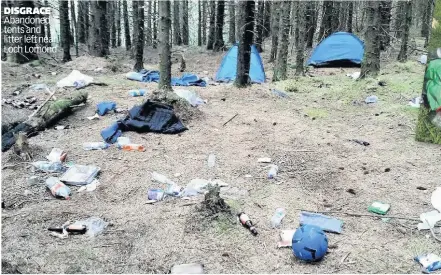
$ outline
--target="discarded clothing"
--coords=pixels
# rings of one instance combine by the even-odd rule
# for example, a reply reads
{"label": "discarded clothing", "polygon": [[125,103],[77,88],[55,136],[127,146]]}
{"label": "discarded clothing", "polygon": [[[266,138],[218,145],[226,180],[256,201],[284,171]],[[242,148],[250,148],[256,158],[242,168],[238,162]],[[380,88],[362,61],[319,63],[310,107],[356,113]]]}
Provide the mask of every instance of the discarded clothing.
{"label": "discarded clothing", "polygon": [[116,103],[114,102],[102,102],[98,104],[97,105],[97,113],[101,116],[103,116],[110,111],[116,109]]}
{"label": "discarded clothing", "polygon": [[101,133],[101,135],[106,142],[111,143],[115,143],[118,137],[121,136],[121,132],[128,131],[134,131],[139,133],[152,132],[168,134],[176,134],[187,130],[179,118],[175,114],[172,106],[148,100],[142,105],[138,105],[129,110],[129,115],[124,120],[120,121],[105,129]]}
{"label": "discarded clothing", "polygon": [[343,222],[337,219],[331,217],[316,213],[305,212],[301,212],[300,217],[300,225],[306,225],[304,224],[316,226],[327,232],[340,233],[342,232],[342,226]]}
{"label": "discarded clothing", "polygon": [[[171,77],[171,86],[199,86],[204,87],[207,85],[205,81],[201,79],[195,74],[185,73],[187,74],[183,74],[181,78],[175,77]],[[149,71],[144,69],[139,72],[129,72],[126,76],[128,79],[143,82],[159,82],[160,76],[159,71]]]}

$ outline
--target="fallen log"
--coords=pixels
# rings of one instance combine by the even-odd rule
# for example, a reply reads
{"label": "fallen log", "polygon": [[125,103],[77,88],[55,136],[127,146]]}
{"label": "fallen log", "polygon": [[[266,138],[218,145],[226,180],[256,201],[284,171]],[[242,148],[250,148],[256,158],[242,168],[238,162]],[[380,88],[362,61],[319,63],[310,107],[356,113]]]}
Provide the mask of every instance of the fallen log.
{"label": "fallen log", "polygon": [[4,152],[11,148],[16,143],[16,137],[19,132],[24,132],[27,136],[34,135],[39,131],[41,131],[52,125],[60,119],[70,114],[72,110],[72,107],[86,102],[88,94],[83,91],[78,91],[69,98],[60,99],[46,104],[39,109],[37,113],[34,114],[25,121],[19,124],[9,131],[2,135],[2,152]]}

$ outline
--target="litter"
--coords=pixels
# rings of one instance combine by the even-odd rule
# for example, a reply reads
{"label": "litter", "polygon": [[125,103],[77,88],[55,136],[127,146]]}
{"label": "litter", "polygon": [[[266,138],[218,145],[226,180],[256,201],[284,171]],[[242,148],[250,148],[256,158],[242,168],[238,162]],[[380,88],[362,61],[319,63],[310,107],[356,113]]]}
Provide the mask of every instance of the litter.
{"label": "litter", "polygon": [[152,189],[148,190],[148,199],[150,200],[157,201],[161,201],[164,197],[165,193],[164,190],[160,189]]}
{"label": "litter", "polygon": [[415,261],[417,261],[423,267],[423,271],[424,273],[428,273],[441,269],[441,257],[432,253],[427,254],[415,257]]}
{"label": "litter", "polygon": [[433,193],[432,194],[431,198],[431,202],[434,208],[440,212],[441,212],[441,187],[437,187]]}
{"label": "litter", "polygon": [[378,201],[375,201],[369,206],[368,211],[374,213],[384,215],[388,212],[390,208],[390,204],[386,204]]}
{"label": "litter", "polygon": [[51,192],[54,197],[59,198],[63,198],[67,200],[69,200],[70,199],[71,191],[69,187],[68,187],[64,184],[57,178],[53,177],[49,177],[46,181],[46,185],[47,187]]}
{"label": "litter", "polygon": [[374,95],[373,95],[366,97],[365,102],[366,104],[377,103],[378,101],[378,97]]}
{"label": "litter", "polygon": [[441,221],[441,213],[436,210],[434,210],[429,212],[423,213],[420,216],[420,220],[421,218],[422,223],[419,223],[417,227],[419,231],[420,230],[427,230],[431,228],[434,228],[435,224],[439,221]]}
{"label": "litter", "polygon": [[152,176],[152,180],[153,180],[160,183],[165,184],[174,184],[174,182],[169,179],[164,175],[160,174],[156,172],[152,172],[151,174]]}
{"label": "litter", "polygon": [[83,149],[87,151],[94,150],[100,150],[107,149],[109,146],[110,145],[104,142],[85,142],[87,143],[83,143]]}
{"label": "litter", "polygon": [[40,180],[38,176],[32,176],[27,179],[27,184],[30,185],[36,185],[40,183]]}
{"label": "litter", "polygon": [[192,106],[195,107],[199,105],[201,105],[205,103],[203,99],[198,96],[195,92],[187,90],[183,90],[177,89],[178,90],[174,90],[175,94],[184,99]]}
{"label": "litter", "polygon": [[99,120],[100,118],[100,116],[96,113],[92,116],[87,117],[87,119],[92,120]]}
{"label": "litter", "polygon": [[353,141],[361,145],[365,146],[369,146],[370,144],[369,142],[356,139],[352,139],[351,141]]}
{"label": "litter", "polygon": [[270,169],[268,173],[268,179],[274,179],[276,176],[279,169],[277,165],[273,164],[269,165]]}
{"label": "litter", "polygon": [[328,249],[328,239],[325,233],[319,227],[311,225],[304,225],[299,228],[295,231],[292,241],[292,250],[295,256],[300,259],[309,262],[316,261],[320,261],[325,255]]}
{"label": "litter", "polygon": [[98,104],[97,105],[97,111],[98,115],[103,116],[108,113],[108,112],[116,109],[116,103],[114,102],[102,102]]}
{"label": "litter", "polygon": [[136,90],[131,90],[128,92],[129,96],[136,97],[141,96],[145,96],[143,95],[147,94],[147,91],[143,89],[138,89]]}
{"label": "litter", "polygon": [[[173,77],[171,79],[171,86],[199,86],[204,87],[206,86],[206,82],[198,77],[197,75],[193,74],[185,73],[187,74],[183,74],[181,78]],[[139,72],[130,72],[126,74],[127,79],[143,82],[159,82],[160,75],[158,71],[151,71],[143,69]]]}
{"label": "litter", "polygon": [[140,144],[124,144],[122,145],[118,145],[118,148],[125,151],[133,151],[144,152],[146,150],[144,146]]}
{"label": "litter", "polygon": [[272,89],[272,93],[277,96],[281,98],[289,98],[288,94],[286,92],[275,89]]}
{"label": "litter", "polygon": [[220,180],[208,180],[196,178],[190,181],[182,192],[181,195],[183,197],[187,197],[196,196],[200,194],[206,193],[206,188],[209,184],[213,185],[217,185],[220,187],[224,187],[228,186],[228,184]]}
{"label": "litter", "polygon": [[271,158],[265,157],[264,158],[260,158],[258,159],[258,163],[271,163]]}
{"label": "litter", "polygon": [[330,217],[322,214],[307,212],[303,212],[303,210],[300,214],[300,225],[311,225],[316,226],[323,230],[324,231],[341,234],[340,233],[342,232],[342,228],[343,222],[335,218]]}
{"label": "litter", "polygon": [[65,153],[62,149],[57,148],[53,148],[50,154],[46,157],[49,161],[54,162],[64,162],[66,159],[67,155],[66,151]]}
{"label": "litter", "polygon": [[129,138],[127,137],[118,137],[117,140],[117,145],[120,146],[124,145],[129,144],[131,143]]}
{"label": "litter", "polygon": [[271,226],[272,228],[276,228],[280,227],[280,225],[282,221],[286,214],[286,210],[283,208],[277,208],[274,214],[271,219]]}
{"label": "litter", "polygon": [[422,101],[421,97],[420,96],[418,97],[413,98],[409,101],[408,105],[409,105],[414,108],[419,108]]}
{"label": "litter", "polygon": [[428,56],[426,55],[421,55],[419,62],[422,64],[426,64],[427,62]]}
{"label": "litter", "polygon": [[359,78],[361,74],[361,72],[356,72],[352,73],[349,73],[345,75],[355,80]]}
{"label": "litter", "polygon": [[104,140],[109,143],[115,143],[120,136],[122,135],[122,131],[120,129],[120,122],[117,122],[106,128],[101,131],[101,135]]}
{"label": "litter", "polygon": [[34,84],[30,86],[30,90],[38,91],[40,90],[44,90],[48,89],[48,86],[45,84]]}
{"label": "litter", "polygon": [[285,247],[290,247],[292,246],[292,242],[294,234],[295,234],[295,230],[281,230],[280,235],[281,240],[278,244],[278,248]]}
{"label": "litter", "polygon": [[252,222],[248,216],[244,213],[243,212],[238,214],[239,222],[245,227],[251,231],[253,235],[257,235],[258,233]]}
{"label": "litter", "polygon": [[45,172],[64,172],[65,170],[65,169],[61,163],[59,162],[37,161],[32,163],[33,166],[38,169]]}
{"label": "litter", "polygon": [[172,267],[170,273],[173,274],[204,274],[203,265],[196,263],[192,263],[190,264],[186,264],[176,265]]}
{"label": "litter", "polygon": [[67,129],[70,127],[67,125],[58,125],[53,128],[56,130],[62,130]]}
{"label": "litter", "polygon": [[[64,78],[57,82],[57,87],[77,87],[79,82],[82,85],[86,86],[93,82],[93,77],[88,76],[83,74],[79,71],[77,70],[73,70],[68,76]],[[75,82],[77,82],[77,86],[76,84]]]}
{"label": "litter", "polygon": [[103,67],[99,67],[95,69],[94,68],[94,72],[102,72],[103,71]]}
{"label": "litter", "polygon": [[96,189],[100,184],[100,182],[96,179],[94,179],[90,184],[84,185],[79,188],[77,192],[81,192],[85,191],[90,192],[96,190]]}
{"label": "litter", "polygon": [[213,168],[215,166],[216,162],[216,156],[213,154],[209,154],[207,162],[208,167]]}
{"label": "litter", "polygon": [[70,222],[67,222],[60,227],[52,227],[48,228],[49,231],[58,233],[62,234],[65,232],[67,232],[69,234],[85,234],[87,230],[86,226],[82,225],[78,226],[79,225],[75,225],[67,224]]}
{"label": "litter", "polygon": [[71,225],[84,226],[86,226],[87,229],[86,234],[90,237],[94,237],[102,233],[108,225],[109,223],[97,217],[90,217],[89,219],[77,221]]}
{"label": "litter", "polygon": [[60,179],[63,183],[64,182],[69,185],[87,185],[91,183],[100,171],[100,168],[95,166],[75,165],[74,165],[68,169],[62,176]]}

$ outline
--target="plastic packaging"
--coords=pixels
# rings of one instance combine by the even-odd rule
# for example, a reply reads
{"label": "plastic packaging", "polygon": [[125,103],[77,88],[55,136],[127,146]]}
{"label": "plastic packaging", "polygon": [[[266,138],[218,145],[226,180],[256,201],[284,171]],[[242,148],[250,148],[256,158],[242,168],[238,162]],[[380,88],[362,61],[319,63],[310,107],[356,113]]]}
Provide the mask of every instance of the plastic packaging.
{"label": "plastic packaging", "polygon": [[420,218],[422,222],[423,223],[419,223],[417,227],[419,231],[420,230],[426,230],[434,227],[434,226],[437,222],[441,220],[441,213],[436,210],[434,210],[432,211],[420,214]]}
{"label": "plastic packaging", "polygon": [[431,202],[434,208],[441,212],[441,187],[437,187],[433,193],[432,194],[431,198]]}
{"label": "plastic packaging", "polygon": [[214,154],[210,154],[208,157],[207,163],[210,168],[214,167],[216,162],[216,156]]}
{"label": "plastic packaging", "polygon": [[174,182],[169,179],[164,175],[160,174],[156,172],[152,172],[152,180],[153,180],[160,183],[165,184],[174,184]]}
{"label": "plastic packaging", "polygon": [[118,145],[118,148],[125,151],[135,151],[144,152],[146,150],[144,146],[140,144],[124,144],[122,145]]}
{"label": "plastic packaging", "polygon": [[88,76],[83,74],[79,71],[77,70],[73,70],[68,76],[64,78],[57,82],[57,87],[67,87],[65,86],[75,87],[75,82],[80,82],[85,86],[89,85],[92,81],[93,83],[93,77]]}
{"label": "plastic packaging", "polygon": [[46,181],[46,185],[48,189],[50,189],[51,192],[54,197],[59,198],[63,198],[67,200],[70,199],[71,192],[70,188],[65,185],[57,178],[53,177],[49,177]]}
{"label": "plastic packaging", "polygon": [[278,170],[279,169],[277,165],[273,164],[272,164],[268,167],[270,167],[270,169],[268,173],[268,179],[274,179],[276,177]]}
{"label": "plastic packaging", "polygon": [[90,166],[82,165],[73,165],[63,174],[60,180],[64,182],[69,185],[87,185],[93,182],[100,170],[100,168],[95,166],[89,165]]}
{"label": "plastic packaging", "polygon": [[289,97],[287,93],[283,91],[275,89],[272,89],[272,93],[277,96],[283,98],[287,98]]}
{"label": "plastic packaging", "polygon": [[372,96],[368,96],[365,100],[365,103],[368,104],[374,103],[378,102],[378,97],[374,95],[370,95]]}
{"label": "plastic packaging", "polygon": [[103,116],[108,113],[108,112],[116,109],[116,103],[111,101],[109,102],[101,102],[95,107],[97,107],[97,111],[98,115]]}
{"label": "plastic packaging", "polygon": [[54,162],[64,162],[66,159],[67,155],[66,151],[65,153],[62,149],[57,148],[53,148],[50,154],[46,157],[49,161]]}
{"label": "plastic packaging", "polygon": [[321,214],[317,213],[305,212],[301,212],[300,217],[300,225],[311,225],[316,226],[323,230],[323,231],[336,233],[340,233],[342,232],[342,228],[343,222],[340,220]]}
{"label": "plastic packaging", "polygon": [[296,230],[281,230],[280,235],[281,240],[278,244],[278,248],[285,247],[291,247],[292,245],[292,240]]}
{"label": "plastic packaging", "polygon": [[90,217],[89,219],[77,221],[71,225],[75,225],[86,226],[87,230],[86,234],[90,237],[94,237],[102,233],[108,225],[109,223],[97,217]]}
{"label": "plastic packaging", "polygon": [[190,181],[182,192],[181,195],[183,197],[187,197],[196,196],[199,194],[207,192],[206,187],[208,184],[217,185],[221,187],[225,187],[229,185],[228,184],[220,180],[208,180],[196,178]]}
{"label": "plastic packaging", "polygon": [[186,264],[176,265],[172,267],[170,273],[173,274],[204,274],[203,265],[196,263],[189,263],[191,264]]}
{"label": "plastic packaging", "polygon": [[30,86],[30,90],[38,91],[39,90],[44,90],[48,88],[49,87],[45,84],[34,84]]}
{"label": "plastic packaging", "polygon": [[179,90],[179,89],[174,91],[178,96],[186,100],[187,101],[194,107],[205,103],[204,100],[199,97],[195,92],[187,90]]}
{"label": "plastic packaging", "polygon": [[160,189],[151,189],[149,190],[148,191],[148,199],[151,200],[159,201],[163,199],[165,194],[164,190]]}
{"label": "plastic packaging", "polygon": [[279,228],[282,221],[286,214],[286,210],[283,208],[277,208],[274,214],[271,219],[271,227],[274,228]]}
{"label": "plastic packaging", "polygon": [[120,146],[127,144],[130,144],[131,143],[129,138],[127,137],[118,137],[117,140],[117,145]]}
{"label": "plastic packaging", "polygon": [[63,166],[61,162],[55,162],[41,161],[37,161],[32,163],[33,166],[38,169],[45,172],[63,172],[66,170]]}
{"label": "plastic packaging", "polygon": [[147,91],[143,89],[139,89],[137,90],[131,90],[129,91],[129,95],[133,97],[144,96],[147,92]]}
{"label": "plastic packaging", "polygon": [[265,157],[263,158],[258,158],[258,163],[271,163],[271,158]]}
{"label": "plastic packaging", "polygon": [[415,261],[416,261],[421,264],[423,268],[423,272],[428,273],[432,272],[436,270],[441,269],[441,259],[439,256],[432,253],[428,254],[422,255],[415,257]]}
{"label": "plastic packaging", "polygon": [[390,208],[390,204],[386,204],[378,201],[374,201],[370,207],[369,205],[368,211],[370,212],[379,214],[384,215],[388,212]]}
{"label": "plastic packaging", "polygon": [[100,150],[107,149],[109,146],[110,145],[104,142],[88,142],[83,144],[83,149],[87,151],[92,150]]}

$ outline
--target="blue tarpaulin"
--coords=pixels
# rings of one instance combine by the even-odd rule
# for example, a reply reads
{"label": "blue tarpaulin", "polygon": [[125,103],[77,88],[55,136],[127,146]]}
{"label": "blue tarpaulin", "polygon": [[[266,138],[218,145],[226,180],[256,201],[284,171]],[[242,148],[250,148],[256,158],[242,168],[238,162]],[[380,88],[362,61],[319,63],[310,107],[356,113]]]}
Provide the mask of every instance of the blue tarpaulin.
{"label": "blue tarpaulin", "polygon": [[[206,86],[206,82],[198,77],[197,75],[188,73],[184,73],[181,78],[175,77],[171,77],[171,86],[199,86],[204,87]],[[159,82],[160,75],[158,71],[154,71],[142,70],[139,72],[129,72],[126,76],[128,79],[143,82]]]}
{"label": "blue tarpaulin", "polygon": [[[236,44],[230,49],[224,57],[220,66],[216,74],[215,80],[218,82],[230,82],[235,80],[237,72],[238,45]],[[251,82],[254,83],[261,83],[265,82],[265,73],[261,57],[260,56],[255,45],[251,45],[251,52],[250,73],[249,71]]]}
{"label": "blue tarpaulin", "polygon": [[361,64],[363,58],[364,52],[364,43],[355,35],[351,33],[343,32],[336,32],[325,39],[315,48],[310,58],[307,63],[307,65],[319,66],[328,65],[333,62],[340,61],[347,61],[351,62],[355,64]]}

